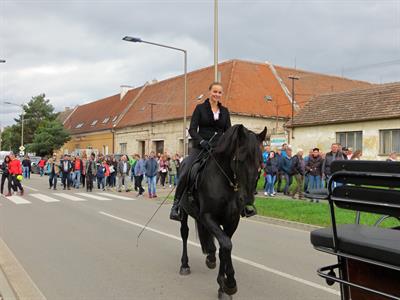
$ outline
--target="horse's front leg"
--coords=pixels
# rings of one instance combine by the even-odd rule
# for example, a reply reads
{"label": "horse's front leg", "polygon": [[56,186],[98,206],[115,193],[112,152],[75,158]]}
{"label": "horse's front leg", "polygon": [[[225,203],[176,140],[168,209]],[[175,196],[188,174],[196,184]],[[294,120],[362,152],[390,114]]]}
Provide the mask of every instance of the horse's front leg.
{"label": "horse's front leg", "polygon": [[180,275],[189,275],[190,273],[190,268],[188,264],[187,246],[187,242],[189,233],[188,220],[188,215],[183,209],[182,211],[182,215],[181,226],[180,231],[183,244],[183,247],[181,260]]}
{"label": "horse's front leg", "polygon": [[220,264],[219,273],[217,278],[217,282],[218,282],[222,291],[229,295],[233,295],[237,292],[237,288],[236,281],[234,277],[234,272],[232,264],[231,257],[232,243],[230,238],[212,218],[210,214],[204,214],[204,225],[208,228],[209,232],[213,234],[217,240],[220,246],[219,252]]}

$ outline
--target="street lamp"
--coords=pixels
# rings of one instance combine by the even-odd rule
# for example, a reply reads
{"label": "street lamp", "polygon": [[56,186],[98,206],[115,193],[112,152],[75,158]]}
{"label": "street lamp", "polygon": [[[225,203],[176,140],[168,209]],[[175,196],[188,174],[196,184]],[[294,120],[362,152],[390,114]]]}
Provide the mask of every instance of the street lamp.
{"label": "street lamp", "polygon": [[187,120],[186,116],[187,114],[187,51],[183,49],[170,46],[152,42],[142,40],[141,38],[126,36],[122,39],[125,40],[123,41],[144,43],[161,47],[183,52],[184,56],[184,103],[183,124],[183,156],[185,157],[187,153],[186,154],[187,142],[186,132]]}
{"label": "street lamp", "polygon": [[11,102],[5,101],[4,104],[6,104],[20,107],[22,109],[21,118],[21,143],[20,152],[25,150],[21,150],[21,149],[25,149],[23,148],[24,142],[23,138],[24,136],[24,105],[22,104],[16,104]]}
{"label": "street lamp", "polygon": [[297,76],[293,75],[289,75],[288,78],[292,80],[292,98],[291,116],[291,122],[292,128],[291,132],[292,134],[291,138],[294,139],[294,130],[293,126],[294,112],[295,94],[295,80],[298,80],[301,79]]}

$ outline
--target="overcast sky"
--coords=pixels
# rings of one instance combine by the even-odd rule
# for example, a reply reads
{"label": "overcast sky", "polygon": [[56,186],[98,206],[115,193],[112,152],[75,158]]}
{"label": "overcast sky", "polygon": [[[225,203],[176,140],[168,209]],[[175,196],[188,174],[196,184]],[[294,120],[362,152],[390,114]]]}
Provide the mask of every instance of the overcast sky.
{"label": "overcast sky", "polygon": [[[20,104],[29,101],[32,96],[44,93],[58,111],[118,93],[121,85],[139,86],[152,79],[160,80],[183,73],[182,53],[149,45],[129,43],[121,40],[124,35],[138,36],[145,40],[167,44],[188,50],[188,65],[189,71],[213,64],[213,0],[141,1],[129,0],[56,0],[40,1],[0,0],[0,59],[7,59],[6,63],[0,64],[0,116],[1,126],[10,125],[18,114],[18,107],[3,105],[3,100]],[[351,78],[380,83],[400,81],[400,0],[348,0],[290,1],[278,0],[250,1],[219,0],[219,62],[235,58],[262,62],[269,61],[274,64],[325,73],[341,75]]]}

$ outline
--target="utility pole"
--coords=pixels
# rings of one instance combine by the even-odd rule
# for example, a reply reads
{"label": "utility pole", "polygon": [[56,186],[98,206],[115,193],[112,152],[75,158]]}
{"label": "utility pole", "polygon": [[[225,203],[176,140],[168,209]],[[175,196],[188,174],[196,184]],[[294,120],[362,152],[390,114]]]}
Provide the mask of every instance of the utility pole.
{"label": "utility pole", "polygon": [[153,121],[153,108],[156,104],[157,106],[157,103],[147,103],[150,105],[151,109],[151,133],[153,136],[153,126],[154,128]]}
{"label": "utility pole", "polygon": [[291,113],[291,124],[292,128],[291,133],[291,139],[294,139],[293,121],[294,117],[294,112],[295,94],[295,80],[299,80],[299,77],[294,75],[291,75],[287,77],[292,80],[292,90]]}
{"label": "utility pole", "polygon": [[218,79],[218,0],[214,0],[214,81],[216,82],[220,81]]}

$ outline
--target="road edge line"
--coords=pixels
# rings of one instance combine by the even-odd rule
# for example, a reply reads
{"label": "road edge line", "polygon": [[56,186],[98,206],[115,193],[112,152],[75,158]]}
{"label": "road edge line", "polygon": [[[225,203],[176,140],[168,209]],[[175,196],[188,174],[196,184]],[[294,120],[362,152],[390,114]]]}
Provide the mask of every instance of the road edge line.
{"label": "road edge line", "polygon": [[[12,299],[25,299],[46,300],[46,298],[20,263],[7,245],[1,237],[0,239],[0,265],[1,273],[3,273],[6,281],[8,282],[10,288],[14,295],[14,297],[6,298],[4,292],[0,291],[5,300]],[[6,293],[10,294],[9,289]]]}

